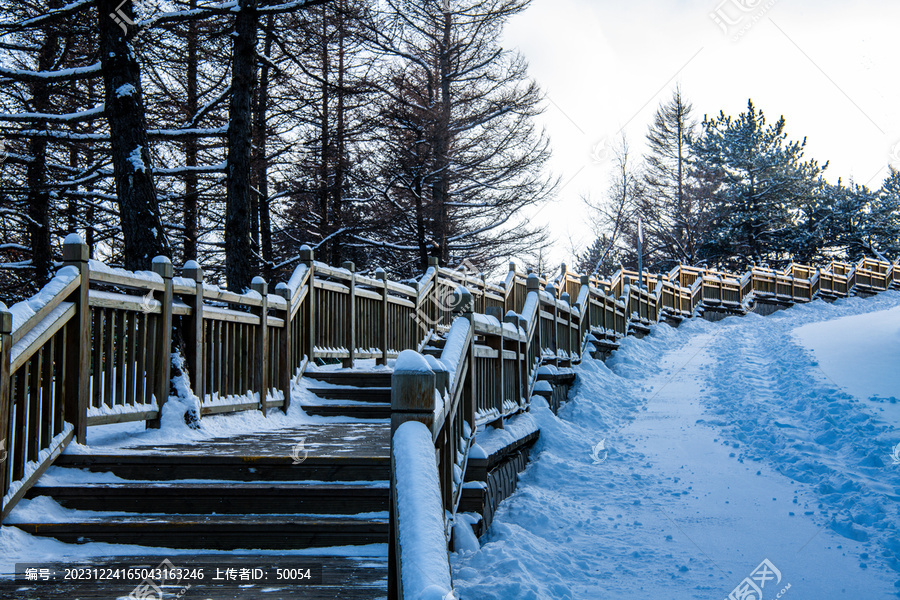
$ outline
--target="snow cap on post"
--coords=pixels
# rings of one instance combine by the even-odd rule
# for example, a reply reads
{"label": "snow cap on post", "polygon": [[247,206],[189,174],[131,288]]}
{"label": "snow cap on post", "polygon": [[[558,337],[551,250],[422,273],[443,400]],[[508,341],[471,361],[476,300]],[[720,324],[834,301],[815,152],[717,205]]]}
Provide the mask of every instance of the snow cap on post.
{"label": "snow cap on post", "polygon": [[63,246],[63,256],[64,262],[85,262],[89,260],[88,247],[84,242],[80,235],[76,233],[71,233],[66,236]]}
{"label": "snow cap on post", "polygon": [[403,350],[397,358],[391,381],[391,396],[392,430],[396,429],[403,421],[416,420],[424,423],[430,428],[433,422],[435,406],[435,375],[424,356],[413,350]]}
{"label": "snow cap on post", "polygon": [[540,285],[540,281],[538,277],[533,272],[529,272],[528,276],[526,280],[526,288],[528,292],[535,291],[539,289]]}
{"label": "snow cap on post", "polygon": [[169,258],[165,256],[161,255],[153,258],[151,268],[153,272],[159,275],[164,279],[171,279],[173,276],[173,267]]}
{"label": "snow cap on post", "polygon": [[12,314],[8,310],[6,305],[2,302],[0,302],[0,334],[7,334],[11,333],[12,329]]}
{"label": "snow cap on post", "polygon": [[182,276],[185,278],[190,279],[196,282],[203,282],[203,271],[199,264],[193,260],[187,260],[182,267]]}

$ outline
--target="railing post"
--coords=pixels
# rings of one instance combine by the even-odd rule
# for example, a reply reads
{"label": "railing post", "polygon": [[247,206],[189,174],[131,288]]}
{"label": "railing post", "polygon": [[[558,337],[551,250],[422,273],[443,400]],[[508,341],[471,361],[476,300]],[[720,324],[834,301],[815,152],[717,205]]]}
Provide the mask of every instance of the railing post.
{"label": "railing post", "polygon": [[[515,380],[515,390],[516,396],[515,401],[519,406],[523,406],[523,380],[522,376],[523,368],[523,363],[526,358],[523,343],[517,337],[516,341]],[[514,313],[507,313],[504,317],[503,322],[512,324],[517,330],[519,327],[519,316]]]}
{"label": "railing post", "polygon": [[352,261],[344,261],[342,267],[350,272],[348,306],[348,313],[346,316],[345,329],[345,343],[349,353],[348,358],[342,360],[343,366],[351,368],[354,366],[356,345],[356,283],[355,266]]}
{"label": "railing post", "polygon": [[505,338],[502,326],[503,322],[503,316],[499,307],[490,307],[486,309],[486,314],[497,319],[501,326],[500,333],[495,342],[489,339],[488,344],[491,348],[496,348],[498,352],[497,362],[495,364],[494,375],[497,380],[496,392],[497,396],[494,405],[498,412],[501,416],[495,425],[499,429],[503,429],[503,422],[502,417],[505,392],[505,369],[504,360]]}
{"label": "railing post", "polygon": [[[425,358],[412,350],[403,350],[397,360],[397,365],[391,377],[391,436],[392,444],[394,434],[400,425],[408,421],[418,421],[424,423],[430,432],[433,428],[435,405],[435,375]],[[392,450],[391,455],[391,470],[392,478],[389,520],[390,537],[389,550],[388,596],[391,600],[400,599],[400,588],[397,550],[398,535],[396,519],[397,511],[395,492],[396,488],[394,461],[394,454]]]}
{"label": "railing post", "polygon": [[471,427],[472,431],[475,431],[475,421],[477,402],[477,360],[475,354],[474,311],[474,299],[470,292],[465,288],[463,288],[459,304],[461,315],[469,321],[470,332],[472,332],[469,350],[468,352],[470,361],[468,378],[469,384],[469,402],[464,405],[464,417]]}
{"label": "railing post", "polygon": [[567,320],[568,324],[566,330],[566,351],[570,361],[573,353],[572,350],[572,331],[573,323],[572,325],[573,314],[570,294],[564,291],[561,295],[560,299],[568,305],[568,316]]}
{"label": "railing post", "polygon": [[254,311],[261,321],[256,331],[254,364],[256,389],[259,394],[259,407],[265,417],[267,414],[267,400],[269,387],[268,378],[268,298],[267,299],[268,289],[267,283],[262,277],[256,276],[251,280],[251,289],[260,295],[262,304]]}
{"label": "railing post", "polygon": [[552,309],[553,319],[552,346],[552,350],[554,354],[554,360],[553,364],[558,367],[559,363],[558,350],[559,352],[559,309],[557,303],[557,291],[555,285],[549,283],[544,289],[552,296],[553,304],[553,311]]}
{"label": "railing post", "polygon": [[306,318],[303,325],[307,333],[306,347],[302,349],[307,353],[307,359],[310,364],[315,364],[315,298],[314,273],[315,269],[314,254],[312,249],[305,245],[300,248],[299,253],[300,260],[307,266],[308,272],[308,285],[306,298],[307,306]]}
{"label": "railing post", "polygon": [[158,322],[156,354],[155,364],[158,372],[154,374],[153,389],[158,409],[158,415],[156,419],[146,421],[146,428],[159,428],[161,423],[161,417],[164,405],[167,401],[170,389],[171,349],[172,327],[173,291],[173,267],[169,259],[164,256],[158,256],[153,259],[151,270],[163,279],[164,288],[161,303],[161,314]]}
{"label": "railing post", "polygon": [[192,260],[186,262],[182,268],[182,276],[195,282],[195,293],[191,298],[191,315],[186,328],[185,353],[193,391],[202,405],[205,394],[205,329],[203,319],[203,271],[198,263]]}
{"label": "railing post", "polygon": [[[0,301],[0,499],[6,496],[10,484],[6,462],[9,454],[10,442],[8,436],[10,406],[9,402],[11,381],[10,362],[12,315],[4,304]],[[0,503],[0,512],[4,507]]]}
{"label": "railing post", "polygon": [[291,384],[293,377],[293,355],[292,332],[293,328],[292,323],[293,308],[292,303],[292,292],[285,283],[281,282],[276,285],[275,292],[285,300],[284,328],[282,332],[280,348],[278,350],[279,378],[275,385],[282,391],[284,398],[282,409],[284,413],[288,413],[291,397]]}
{"label": "railing post", "polygon": [[511,261],[509,264],[509,271],[512,275],[512,277],[507,276],[507,281],[509,282],[509,286],[504,288],[504,296],[503,311],[505,315],[509,310],[514,310],[514,306],[510,306],[515,303],[516,278],[515,279],[516,269],[516,263]]}
{"label": "railing post", "polygon": [[527,295],[533,292],[538,295],[537,300],[537,310],[534,335],[532,342],[537,344],[537,357],[540,362],[542,359],[541,322],[541,317],[540,313],[541,309],[540,302],[540,282],[537,276],[532,272],[528,274],[526,281],[526,301]]}
{"label": "railing post", "polygon": [[[433,279],[432,290],[431,294],[435,301],[420,298],[416,301],[428,302],[428,306],[426,314],[430,316],[430,323],[435,326],[440,323],[443,315],[440,314],[443,304],[440,300],[439,279],[440,281],[439,266],[439,258],[434,256],[428,256],[427,260],[428,268],[435,268],[435,276]],[[421,306],[417,304],[415,314],[420,314]]]}
{"label": "railing post", "polygon": [[382,282],[382,294],[380,314],[381,329],[380,332],[380,343],[382,352],[377,361],[377,365],[386,365],[388,360],[389,329],[388,318],[389,299],[387,275],[385,271],[379,267],[375,272],[375,278]]}
{"label": "railing post", "polygon": [[64,240],[63,251],[64,264],[79,270],[80,284],[70,298],[75,304],[76,314],[70,323],[66,336],[66,363],[64,385],[65,420],[73,425],[76,443],[86,444],[86,425],[89,390],[91,343],[91,323],[89,301],[89,248],[77,234],[71,234]]}

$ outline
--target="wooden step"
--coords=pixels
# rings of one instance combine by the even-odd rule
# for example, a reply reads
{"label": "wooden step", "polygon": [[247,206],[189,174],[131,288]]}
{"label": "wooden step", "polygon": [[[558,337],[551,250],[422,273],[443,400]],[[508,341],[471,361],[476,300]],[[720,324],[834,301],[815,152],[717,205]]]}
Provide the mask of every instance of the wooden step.
{"label": "wooden step", "polygon": [[191,548],[217,550],[252,549],[292,549],[339,546],[350,546],[389,543],[389,527],[387,515],[382,518],[357,519],[344,517],[303,517],[291,515],[184,515],[144,514],[132,516],[75,517],[71,521],[56,523],[9,523],[30,534],[53,538],[68,543],[100,542],[105,543],[124,543],[167,548]]}
{"label": "wooden step", "polygon": [[205,455],[172,455],[148,454],[118,454],[62,455],[54,462],[57,466],[88,469],[94,472],[110,472],[121,478],[133,480],[163,480],[208,479],[244,481],[381,481],[390,479],[390,460],[387,454],[373,456],[357,455],[318,457],[311,454],[297,465],[291,456],[265,456],[243,455],[239,456]]}
{"label": "wooden step", "polygon": [[[51,582],[17,581],[0,577],[0,598],[13,599],[71,600],[77,598],[84,600],[105,600],[128,597],[140,582],[134,581],[60,581],[67,568],[125,569],[130,568],[155,568],[167,560],[176,568],[204,570],[203,580],[189,580],[190,587],[183,598],[208,598],[216,600],[258,600],[262,598],[302,598],[306,600],[321,600],[339,598],[343,600],[369,600],[387,597],[387,559],[382,557],[365,558],[299,555],[287,553],[277,555],[209,554],[107,557],[82,561],[59,563],[52,562],[40,565],[57,574]],[[262,582],[216,582],[217,569],[264,568],[267,578]],[[299,584],[294,581],[278,581],[276,569],[295,569],[299,567],[308,568],[320,574],[320,579],[313,584]],[[176,598],[184,586],[171,581],[164,584],[165,598]]]}
{"label": "wooden step", "polygon": [[343,370],[339,371],[308,371],[304,373],[304,377],[315,380],[339,385],[361,387],[385,387],[390,388],[392,372],[387,370],[371,371]]}
{"label": "wooden step", "polygon": [[310,388],[309,391],[320,398],[329,399],[333,399],[350,400],[362,402],[377,402],[390,404],[391,400],[391,387],[371,387],[365,388],[340,386],[342,387],[316,388]]}
{"label": "wooden step", "polygon": [[352,514],[385,511],[389,509],[389,488],[386,480],[383,485],[242,483],[232,481],[203,483],[159,482],[97,483],[60,486],[37,485],[27,492],[26,498],[49,496],[66,508],[84,510],[151,513],[164,511],[170,514],[270,514],[274,513],[323,514]]}
{"label": "wooden step", "polygon": [[350,417],[364,419],[390,419],[391,415],[391,403],[370,402],[354,404],[335,402],[337,403],[309,404],[302,405],[303,410],[309,415],[334,417],[339,416]]}

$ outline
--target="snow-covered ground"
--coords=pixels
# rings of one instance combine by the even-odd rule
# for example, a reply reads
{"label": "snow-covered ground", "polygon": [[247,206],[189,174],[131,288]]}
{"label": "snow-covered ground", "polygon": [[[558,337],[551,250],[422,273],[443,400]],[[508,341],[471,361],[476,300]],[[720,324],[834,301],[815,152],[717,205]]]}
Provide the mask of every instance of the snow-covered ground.
{"label": "snow-covered ground", "polygon": [[[627,339],[606,364],[590,360],[578,368],[578,382],[557,418],[544,405],[532,411],[543,432],[517,492],[502,504],[479,550],[452,555],[455,584],[465,599],[705,599],[734,598],[771,599],[897,598],[899,586],[900,467],[890,455],[900,439],[896,364],[900,347],[900,293],[889,292],[870,299],[853,298],[829,304],[819,301],[766,316],[731,317],[718,323],[693,320],[676,329],[660,324],[645,340]],[[760,587],[761,597],[732,592]]]}

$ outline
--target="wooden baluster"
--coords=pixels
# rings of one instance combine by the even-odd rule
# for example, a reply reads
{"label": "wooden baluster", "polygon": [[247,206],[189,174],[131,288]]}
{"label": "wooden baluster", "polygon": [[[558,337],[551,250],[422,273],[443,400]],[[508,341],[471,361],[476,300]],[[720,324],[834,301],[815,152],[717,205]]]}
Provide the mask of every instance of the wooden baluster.
{"label": "wooden baluster", "polygon": [[65,238],[63,246],[63,255],[65,266],[77,268],[81,283],[68,299],[75,303],[76,313],[70,322],[66,345],[66,367],[64,392],[65,412],[66,421],[73,424],[75,440],[81,444],[86,444],[86,425],[89,394],[91,343],[91,322],[88,298],[89,284],[88,247],[77,234],[71,234]]}
{"label": "wooden baluster", "polygon": [[268,375],[268,326],[267,322],[268,316],[268,289],[266,281],[262,277],[256,276],[251,283],[251,290],[259,294],[262,300],[261,305],[254,310],[260,321],[255,333],[253,364],[255,390],[259,395],[259,407],[265,417],[267,413],[267,400],[269,388]]}
{"label": "wooden baluster", "polygon": [[316,316],[315,303],[314,274],[315,270],[314,255],[313,250],[308,246],[305,245],[300,248],[299,253],[300,261],[307,265],[308,273],[308,286],[306,298],[304,300],[307,304],[306,318],[302,325],[306,328],[307,341],[306,339],[306,345],[303,349],[310,364],[314,364],[315,360],[315,320]]}
{"label": "wooden baluster", "polygon": [[168,398],[170,387],[172,320],[173,296],[173,267],[169,259],[163,255],[153,258],[152,270],[163,279],[164,288],[162,298],[162,311],[157,323],[156,344],[155,372],[150,374],[155,378],[153,382],[153,389],[158,409],[158,418],[146,421],[146,428],[159,428],[161,423],[160,419],[164,405]]}
{"label": "wooden baluster", "polygon": [[389,325],[388,320],[389,295],[388,290],[388,282],[386,273],[380,266],[375,272],[375,278],[381,282],[382,286],[382,296],[380,304],[379,316],[380,324],[380,338],[379,343],[381,347],[381,355],[378,359],[377,364],[382,365],[387,365],[389,347],[388,338]]}
{"label": "wooden baluster", "polygon": [[342,267],[350,272],[349,291],[346,320],[344,324],[345,330],[344,335],[345,344],[349,353],[348,357],[342,361],[344,367],[352,368],[354,366],[356,350],[356,330],[357,326],[356,309],[356,285],[355,264],[351,261],[344,261]]}
{"label": "wooden baluster", "polygon": [[294,364],[292,337],[293,332],[292,317],[292,293],[285,283],[281,282],[276,285],[276,293],[285,299],[284,327],[282,331],[278,350],[279,377],[276,385],[284,394],[283,412],[287,413],[290,405],[291,395],[291,383],[293,378]]}
{"label": "wooden baluster", "polygon": [[195,282],[195,293],[190,298],[191,313],[189,317],[185,318],[185,356],[191,381],[193,392],[202,404],[206,393],[205,371],[204,366],[206,361],[205,352],[204,326],[203,315],[204,310],[203,293],[203,270],[197,262],[188,260],[182,268],[182,276]]}

